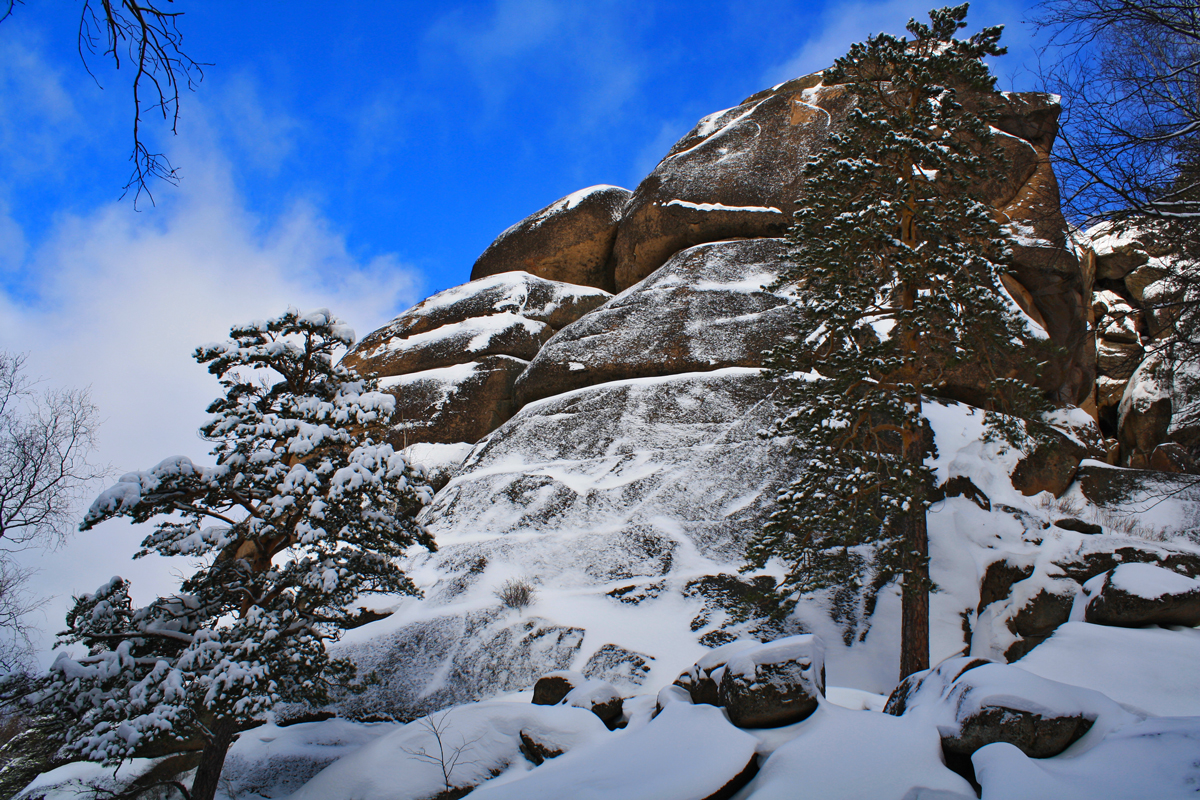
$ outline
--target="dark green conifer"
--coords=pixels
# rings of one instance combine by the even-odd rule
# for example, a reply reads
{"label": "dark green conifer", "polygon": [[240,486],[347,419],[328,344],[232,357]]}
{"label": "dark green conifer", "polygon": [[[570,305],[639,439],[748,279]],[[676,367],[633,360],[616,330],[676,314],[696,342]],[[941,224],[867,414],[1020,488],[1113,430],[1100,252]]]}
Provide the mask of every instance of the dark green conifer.
{"label": "dark green conifer", "polygon": [[779,509],[748,551],[752,568],[778,556],[789,567],[781,588],[793,603],[802,592],[861,583],[864,564],[874,571],[876,586],[901,577],[903,602],[901,677],[929,666],[928,600],[930,589],[926,513],[934,486],[933,470],[925,463],[932,447],[924,417],[927,395],[952,394],[965,369],[982,390],[970,399],[987,407],[995,434],[1010,440],[1023,434],[1008,415],[1028,416],[1044,407],[1039,391],[1014,375],[1033,333],[1000,284],[1011,256],[1010,236],[978,196],[979,188],[1004,165],[986,101],[995,94],[995,82],[982,58],[1002,54],[999,27],[988,28],[966,40],[953,38],[968,13],[965,5],[932,11],[930,25],[909,21],[910,38],[882,34],[855,45],[822,76],[824,87],[844,86],[855,102],[846,122],[806,167],[803,201],[788,236],[793,246],[791,262],[775,288],[790,287],[806,312],[796,335],[769,352],[768,362],[792,410],[777,426],[780,432],[794,436],[796,450],[806,463],[803,474],[779,496]]}

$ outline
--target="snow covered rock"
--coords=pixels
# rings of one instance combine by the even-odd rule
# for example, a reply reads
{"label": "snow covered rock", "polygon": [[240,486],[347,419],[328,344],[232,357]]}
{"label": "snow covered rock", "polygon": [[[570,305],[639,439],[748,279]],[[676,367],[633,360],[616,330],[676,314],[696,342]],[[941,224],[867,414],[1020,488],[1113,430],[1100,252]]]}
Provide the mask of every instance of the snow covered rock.
{"label": "snow covered rock", "polygon": [[674,684],[686,690],[692,702],[698,704],[720,705],[718,688],[724,668],[730,658],[741,652],[760,645],[759,640],[739,639],[712,649],[677,678]]}
{"label": "snow covered rock", "polygon": [[[653,273],[676,253],[694,245],[738,237],[761,238],[782,235],[802,198],[802,167],[842,123],[853,102],[843,86],[821,86],[819,73],[786,82],[754,95],[736,107],[707,116],[679,141],[634,192],[623,214],[613,251],[617,291],[627,289]],[[1050,94],[1007,94],[998,100],[1000,140],[1013,164],[1003,180],[982,189],[1017,234],[1014,279],[1034,307],[1029,311],[1044,322],[1051,340],[1067,349],[1067,356],[1053,359],[1045,367],[1045,384],[1065,402],[1080,402],[1091,389],[1094,378],[1095,349],[1087,331],[1087,311],[1092,298],[1084,296],[1083,271],[1068,242],[1049,151],[1057,131],[1058,106]]]}
{"label": "snow covered rock", "polygon": [[[1101,694],[1041,678],[1016,667],[963,657],[946,660],[931,670],[912,674],[892,693],[884,713],[927,719],[937,728],[947,755],[968,756],[988,744],[1006,742],[1015,746],[1032,759],[1056,756],[1085,734],[1102,714],[1121,715],[1119,707]],[[965,762],[951,760],[951,766],[966,767]]]}
{"label": "snow covered rock", "polygon": [[543,344],[554,332],[607,301],[611,296],[602,290],[549,281],[523,272],[507,272],[446,290],[429,298],[366,337],[343,358],[346,365],[382,379],[383,388],[397,396],[390,441],[400,448],[419,442],[475,442],[514,414],[513,385]]}
{"label": "snow covered rock", "polygon": [[620,187],[600,185],[580,190],[557,201],[512,226],[499,235],[474,264],[471,274],[473,280],[500,273],[520,270],[551,280],[612,291],[614,283],[610,257],[619,219],[631,192]]}
{"label": "snow covered rock", "polygon": [[540,677],[534,685],[532,703],[540,705],[555,705],[563,701],[572,690],[584,684],[588,679],[580,673],[566,670],[561,670]]}
{"label": "snow covered rock", "polygon": [[763,287],[774,281],[787,255],[787,243],[780,239],[756,239],[705,244],[678,253],[652,275],[619,295],[607,304],[557,333],[539,352],[515,387],[519,405],[571,390],[610,381],[736,367],[761,366],[763,350],[793,330],[797,311],[785,298],[766,292]]}
{"label": "snow covered rock", "polygon": [[718,685],[718,702],[728,713],[731,723],[742,728],[769,728],[793,724],[806,718],[816,710],[825,689],[824,648],[820,639],[810,633],[786,638],[742,650],[732,655],[724,667]]}
{"label": "snow covered rock", "polygon": [[1110,571],[1088,580],[1082,588],[1086,599],[1085,620],[1090,623],[1113,626],[1134,627],[1149,625],[1176,625],[1191,627],[1200,626],[1200,579],[1185,576],[1171,570],[1145,563],[1120,564]]}
{"label": "snow covered rock", "polygon": [[658,715],[642,726],[615,732],[594,746],[572,750],[531,770],[507,774],[485,784],[471,794],[479,800],[611,800],[698,800],[731,796],[754,774],[756,738],[730,725],[718,708],[671,703]]}
{"label": "snow covered rock", "polygon": [[395,395],[396,407],[390,422],[388,443],[402,450],[416,443],[474,443],[509,419],[515,411],[513,389],[516,379],[529,366],[527,361],[504,355],[492,355],[475,361],[384,378],[380,382],[381,389]]}
{"label": "snow covered rock", "polygon": [[1165,440],[1171,425],[1173,402],[1171,389],[1172,382],[1167,365],[1161,358],[1151,357],[1140,363],[1130,377],[1119,406],[1118,436],[1121,446],[1121,465],[1143,469],[1148,467],[1154,449]]}
{"label": "snow covered rock", "polygon": [[522,734],[534,741],[550,741],[567,752],[599,742],[610,734],[594,714],[576,708],[536,706],[522,703],[492,702],[456,707],[394,729],[330,765],[292,795],[292,800],[428,800],[449,789],[473,787],[508,769],[523,771],[532,767],[522,752]]}

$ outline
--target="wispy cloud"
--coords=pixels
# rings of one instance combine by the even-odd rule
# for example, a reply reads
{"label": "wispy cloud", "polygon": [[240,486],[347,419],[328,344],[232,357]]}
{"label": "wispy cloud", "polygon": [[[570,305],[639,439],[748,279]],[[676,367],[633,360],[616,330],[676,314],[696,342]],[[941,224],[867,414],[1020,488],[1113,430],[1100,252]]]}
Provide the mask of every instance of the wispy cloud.
{"label": "wispy cloud", "polygon": [[[177,163],[188,164],[188,177],[157,209],[138,214],[126,202],[104,205],[84,214],[60,218],[44,241],[25,252],[0,253],[20,260],[32,290],[20,296],[0,291],[0,341],[5,348],[29,353],[29,373],[57,386],[89,387],[103,419],[98,457],[121,471],[148,467],[175,453],[203,460],[210,447],[196,437],[206,404],[220,393],[216,381],[190,358],[196,345],[226,336],[232,324],[282,313],[289,304],[305,308],[328,306],[364,335],[419,298],[420,275],[390,255],[361,259],[312,203],[298,202],[276,218],[255,217],[235,186],[228,160],[217,150],[191,150],[172,154]],[[161,560],[128,561],[145,531],[114,521],[78,537],[59,553],[36,556],[30,565],[41,569],[35,588],[40,594],[57,596],[46,610],[47,628],[58,630],[71,592],[90,591],[115,573],[131,577],[141,598],[170,589],[174,582]],[[0,214],[0,226],[15,227],[14,221]]]}

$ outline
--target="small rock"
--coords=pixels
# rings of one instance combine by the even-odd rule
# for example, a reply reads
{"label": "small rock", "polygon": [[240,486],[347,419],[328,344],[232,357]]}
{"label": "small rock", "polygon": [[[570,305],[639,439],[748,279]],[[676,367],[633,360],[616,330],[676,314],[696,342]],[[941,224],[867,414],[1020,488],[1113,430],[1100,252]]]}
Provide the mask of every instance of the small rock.
{"label": "small rock", "polygon": [[725,666],[718,688],[719,705],[724,707],[733,725],[744,728],[769,728],[792,724],[806,718],[816,710],[824,692],[824,649],[820,639],[810,633],[777,640],[748,649],[731,657]]}
{"label": "small rock", "polygon": [[542,732],[532,734],[522,729],[519,734],[520,742],[519,749],[526,759],[536,766],[541,764],[562,754],[564,750],[546,743],[535,737]]}
{"label": "small rock", "polygon": [[1099,534],[1103,533],[1103,529],[1100,525],[1084,521],[1076,518],[1069,517],[1058,520],[1054,523],[1056,527],[1063,529],[1086,534]]}
{"label": "small rock", "polygon": [[562,700],[560,704],[592,711],[610,729],[616,728],[623,712],[623,699],[615,687],[606,682],[590,679],[572,689]]}
{"label": "small rock", "polygon": [[1200,626],[1200,580],[1186,576],[1165,568],[1145,563],[1121,564],[1109,572],[1088,580],[1084,585],[1084,593],[1087,598],[1085,609],[1085,620],[1090,623],[1122,627],[1137,627],[1151,625],[1176,625],[1191,627]]}
{"label": "small rock", "polygon": [[556,671],[548,674],[538,679],[534,687],[532,703],[539,705],[556,705],[563,701],[572,690],[586,683],[588,679],[580,673],[568,671]]}

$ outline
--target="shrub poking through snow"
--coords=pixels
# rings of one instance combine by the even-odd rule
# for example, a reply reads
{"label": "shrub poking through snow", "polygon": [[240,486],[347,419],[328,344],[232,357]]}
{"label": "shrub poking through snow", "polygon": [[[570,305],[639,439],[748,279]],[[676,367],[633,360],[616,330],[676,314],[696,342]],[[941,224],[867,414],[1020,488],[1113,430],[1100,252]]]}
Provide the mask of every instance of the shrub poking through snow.
{"label": "shrub poking through snow", "polygon": [[304,315],[292,308],[280,318],[232,328],[232,340],[198,347],[194,357],[219,379],[226,392],[207,408],[212,416],[200,433],[214,444],[215,466],[201,466],[182,456],[170,457],[148,471],[128,473],[96,499],[80,527],[85,530],[116,516],[141,522],[164,517],[136,555],[186,556],[200,563],[176,593],[140,607],[133,602],[128,581],[118,577],[74,601],[62,642],[85,644],[88,653],[62,652],[30,696],[40,712],[66,720],[65,750],[75,757],[108,763],[188,749],[204,750],[191,793],[192,800],[212,800],[227,750],[235,735],[280,701],[323,702],[329,686],[352,683],[354,666],[327,656],[325,645],[359,620],[358,599],[368,593],[415,594],[418,590],[396,564],[410,544],[434,545],[414,516],[433,496],[421,472],[376,437],[392,413],[394,399],[333,360],[337,350],[353,343],[353,332],[324,309]]}
{"label": "shrub poking through snow", "polygon": [[505,606],[519,611],[533,604],[536,599],[536,591],[531,583],[524,579],[509,579],[494,594]]}

